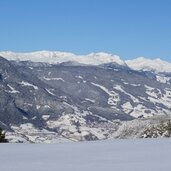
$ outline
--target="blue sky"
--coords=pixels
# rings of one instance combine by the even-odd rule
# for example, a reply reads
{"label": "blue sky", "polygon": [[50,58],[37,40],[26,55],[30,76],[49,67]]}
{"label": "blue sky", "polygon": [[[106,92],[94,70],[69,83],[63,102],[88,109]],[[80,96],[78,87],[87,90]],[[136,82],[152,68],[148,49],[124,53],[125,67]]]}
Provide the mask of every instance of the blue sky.
{"label": "blue sky", "polygon": [[119,55],[123,59],[130,59],[141,56],[152,58],[160,57],[160,58],[171,62],[171,0],[0,0],[0,51],[10,50],[11,51],[24,52],[42,50],[55,50],[71,52],[78,54],[87,54],[91,52],[107,52]]}

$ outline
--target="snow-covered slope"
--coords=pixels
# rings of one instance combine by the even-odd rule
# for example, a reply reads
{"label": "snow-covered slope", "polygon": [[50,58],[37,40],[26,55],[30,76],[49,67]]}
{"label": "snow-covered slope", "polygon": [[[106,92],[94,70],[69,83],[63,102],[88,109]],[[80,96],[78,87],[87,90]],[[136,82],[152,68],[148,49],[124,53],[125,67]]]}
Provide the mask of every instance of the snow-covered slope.
{"label": "snow-covered slope", "polygon": [[55,170],[64,171],[106,171],[148,171],[170,171],[171,165],[170,158],[171,160],[171,150],[170,146],[171,142],[171,139],[143,139],[139,140],[135,140],[99,141],[93,142],[73,143],[51,144],[38,144],[34,145],[30,144],[1,144],[0,146],[1,156],[0,154],[1,167],[1,171],[57,171]]}
{"label": "snow-covered slope", "polygon": [[156,59],[147,59],[143,57],[139,57],[139,58],[133,60],[129,60],[125,61],[127,65],[131,68],[135,70],[151,71],[158,72],[171,72],[171,63],[164,61],[158,58]]}
{"label": "snow-covered slope", "polygon": [[26,61],[31,60],[29,61],[38,62],[44,62],[48,63],[53,64],[61,63],[71,61],[75,61],[83,64],[98,65],[106,63],[116,63],[120,65],[126,65],[124,61],[120,59],[120,57],[119,56],[101,52],[97,53],[93,53],[86,55],[81,55],[79,56],[72,53],[63,52],[55,51],[54,52],[50,51],[40,51],[28,53],[18,53],[6,51],[7,52],[0,52],[0,56],[1,56],[9,60],[13,60]]}

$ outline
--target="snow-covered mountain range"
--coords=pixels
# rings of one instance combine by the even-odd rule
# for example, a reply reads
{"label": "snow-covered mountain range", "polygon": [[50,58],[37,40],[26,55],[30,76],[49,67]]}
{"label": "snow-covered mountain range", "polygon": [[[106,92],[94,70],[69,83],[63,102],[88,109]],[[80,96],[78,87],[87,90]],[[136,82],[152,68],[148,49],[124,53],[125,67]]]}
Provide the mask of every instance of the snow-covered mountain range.
{"label": "snow-covered mountain range", "polygon": [[0,52],[0,56],[2,56],[9,60],[28,61],[28,60],[34,62],[43,62],[51,64],[56,64],[70,61],[74,61],[79,63],[91,65],[98,65],[108,63],[114,63],[125,66],[129,66],[131,68],[135,70],[152,71],[160,73],[161,72],[171,72],[171,63],[162,60],[158,58],[156,59],[149,59],[142,57],[137,58],[137,59],[123,61],[119,56],[110,54],[108,53],[101,52],[97,53],[93,53],[86,55],[76,55],[72,53],[56,51],[41,51],[26,53],[18,53],[7,51],[3,51],[5,52]]}
{"label": "snow-covered mountain range", "polygon": [[[95,53],[85,56],[77,56],[73,54],[60,52],[44,52],[24,53],[0,52],[0,59],[0,126],[8,131],[7,136],[10,141],[23,142],[44,142],[92,140],[105,139],[110,138],[141,137],[145,129],[152,125],[159,124],[161,120],[165,120],[171,117],[171,76],[169,69],[169,64],[166,72],[157,66],[157,62],[155,70],[151,68],[145,69],[145,65],[137,69],[130,65],[137,62],[123,61],[117,56],[104,53]],[[159,60],[155,60],[161,63],[160,67],[166,63]]]}
{"label": "snow-covered mountain range", "polygon": [[36,51],[38,52],[24,53],[6,52],[0,52],[0,56],[2,56],[9,60],[14,60],[27,61],[29,60],[33,62],[45,62],[51,64],[56,64],[70,61],[74,61],[79,63],[93,65],[98,65],[106,63],[110,63],[114,62],[120,65],[126,65],[124,61],[121,60],[119,56],[101,52],[99,53],[92,53],[84,56],[82,55],[76,55],[72,53],[63,52],[55,51],[54,52],[48,51]]}

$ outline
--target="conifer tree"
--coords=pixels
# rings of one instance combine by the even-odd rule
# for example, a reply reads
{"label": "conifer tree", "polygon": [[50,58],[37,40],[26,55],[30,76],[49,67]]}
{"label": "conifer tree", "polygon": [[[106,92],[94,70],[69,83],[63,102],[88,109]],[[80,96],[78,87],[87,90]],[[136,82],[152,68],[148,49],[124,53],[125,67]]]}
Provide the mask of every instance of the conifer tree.
{"label": "conifer tree", "polygon": [[0,128],[0,143],[4,143],[8,142],[6,138],[5,140],[5,132],[4,134],[2,128]]}

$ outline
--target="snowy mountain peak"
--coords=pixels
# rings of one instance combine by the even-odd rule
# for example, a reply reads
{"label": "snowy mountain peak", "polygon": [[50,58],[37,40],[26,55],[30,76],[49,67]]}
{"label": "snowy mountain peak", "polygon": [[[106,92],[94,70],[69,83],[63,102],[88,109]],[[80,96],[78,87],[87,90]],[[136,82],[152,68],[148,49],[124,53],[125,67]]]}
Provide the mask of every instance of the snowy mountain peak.
{"label": "snowy mountain peak", "polygon": [[65,52],[55,51],[51,52],[53,51],[40,51],[25,53],[17,53],[9,51],[3,51],[5,52],[0,52],[0,56],[2,56],[7,59],[9,60],[13,60],[28,61],[39,62],[54,63],[65,62],[67,59],[67,61],[76,55],[73,55],[75,54]]}
{"label": "snowy mountain peak", "polygon": [[161,72],[171,72],[171,63],[164,61],[159,58],[153,59],[149,59],[142,57],[137,58],[132,60],[129,60],[125,61],[127,65],[131,68],[135,70],[151,71],[158,72],[158,73]]}
{"label": "snowy mountain peak", "polygon": [[75,61],[86,64],[94,65],[98,65],[108,63],[116,63],[120,65],[124,65],[125,67],[126,63],[122,60],[121,60],[119,56],[106,53],[102,52],[98,52],[100,53],[91,53],[85,56],[81,55],[83,56],[78,56],[73,60],[77,60]]}

